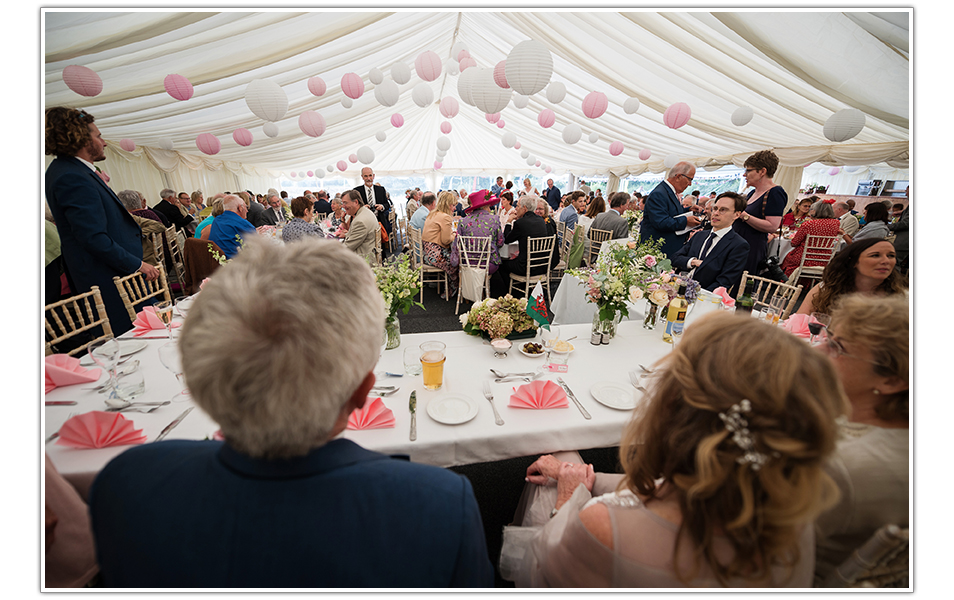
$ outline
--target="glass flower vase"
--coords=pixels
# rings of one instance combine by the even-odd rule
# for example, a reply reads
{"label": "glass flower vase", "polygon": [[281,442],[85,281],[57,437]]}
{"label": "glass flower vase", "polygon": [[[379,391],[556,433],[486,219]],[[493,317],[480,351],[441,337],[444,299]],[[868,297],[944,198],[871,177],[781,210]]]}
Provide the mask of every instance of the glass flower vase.
{"label": "glass flower vase", "polygon": [[647,299],[647,307],[645,311],[645,316],[643,324],[644,329],[654,330],[656,327],[658,319],[659,309],[658,305]]}
{"label": "glass flower vase", "polygon": [[602,319],[598,309],[594,314],[591,332],[593,334],[600,334],[604,343],[616,336],[618,326],[621,320],[621,313],[618,311],[614,311],[614,316],[610,319]]}
{"label": "glass flower vase", "polygon": [[400,322],[396,314],[388,317],[385,324],[385,349],[388,350],[396,348],[400,345]]}

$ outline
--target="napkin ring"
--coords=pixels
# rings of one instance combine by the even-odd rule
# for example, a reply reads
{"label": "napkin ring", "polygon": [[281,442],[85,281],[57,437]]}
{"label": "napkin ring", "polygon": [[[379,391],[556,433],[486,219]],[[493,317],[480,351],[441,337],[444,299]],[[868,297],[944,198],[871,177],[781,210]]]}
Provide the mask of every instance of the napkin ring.
{"label": "napkin ring", "polygon": [[753,471],[758,471],[764,463],[768,462],[769,456],[755,449],[755,437],[748,428],[748,421],[741,415],[751,412],[751,402],[747,399],[743,399],[740,403],[732,405],[727,414],[722,412],[718,413],[720,419],[724,422],[726,430],[732,433],[732,441],[743,451],[743,455],[737,458],[736,462],[743,465],[749,464]]}

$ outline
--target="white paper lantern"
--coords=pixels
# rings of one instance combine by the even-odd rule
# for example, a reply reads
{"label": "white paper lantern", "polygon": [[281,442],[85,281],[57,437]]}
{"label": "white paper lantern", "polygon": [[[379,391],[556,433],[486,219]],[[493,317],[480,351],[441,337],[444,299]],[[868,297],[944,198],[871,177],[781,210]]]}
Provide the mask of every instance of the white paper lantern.
{"label": "white paper lantern", "polygon": [[625,100],[623,104],[623,109],[626,114],[632,114],[636,113],[640,105],[640,101],[636,98],[632,97]]}
{"label": "white paper lantern", "polygon": [[592,132],[588,137],[588,141],[595,144],[599,141],[600,137],[598,133],[594,132]]}
{"label": "white paper lantern", "polygon": [[750,122],[753,117],[753,108],[746,106],[737,108],[732,114],[731,119],[732,123],[737,126],[743,126]]}
{"label": "white paper lantern", "polygon": [[436,156],[440,158],[443,158],[449,152],[446,150],[442,150],[438,149],[436,153]]}
{"label": "white paper lantern", "polygon": [[363,164],[369,164],[374,161],[375,155],[373,151],[370,147],[366,146],[361,146],[357,151],[357,159]]}
{"label": "white paper lantern", "polygon": [[374,96],[377,102],[383,106],[388,107],[394,106],[398,101],[400,92],[396,82],[389,80],[385,80],[374,88]]}
{"label": "white paper lantern", "polygon": [[348,97],[344,97],[341,101],[341,105],[346,109],[350,109],[353,105],[353,101],[352,99]]}
{"label": "white paper lantern", "polygon": [[476,106],[473,97],[473,89],[478,73],[478,69],[467,69],[469,70],[462,71],[457,83],[458,93],[461,100],[467,104],[472,106]]}
{"label": "white paper lantern", "polygon": [[525,159],[528,158],[530,153],[529,152],[527,149],[523,149],[520,154],[521,158]]}
{"label": "white paper lantern", "polygon": [[504,147],[509,148],[513,147],[516,142],[516,135],[512,132],[508,132],[510,131],[504,133],[501,139]]}
{"label": "white paper lantern", "polygon": [[298,123],[299,127],[302,132],[311,137],[319,137],[326,131],[326,124],[325,120],[321,114],[315,111],[305,111],[299,116]]}
{"label": "white paper lantern", "polygon": [[255,79],[247,85],[245,93],[246,104],[253,114],[266,121],[278,121],[284,117],[288,109],[288,98],[281,86],[271,80]]}
{"label": "white paper lantern", "polygon": [[582,136],[582,130],[580,126],[574,123],[572,123],[563,128],[562,137],[565,143],[574,144],[580,140]]}
{"label": "white paper lantern", "polygon": [[381,84],[384,80],[384,75],[382,71],[376,67],[370,69],[368,74],[368,78],[371,83],[376,86]]}
{"label": "white paper lantern", "polygon": [[412,99],[416,105],[422,108],[425,108],[433,102],[434,98],[433,90],[429,84],[424,82],[421,82],[414,86],[412,90]]}
{"label": "white paper lantern", "polygon": [[315,176],[318,180],[323,178],[325,174],[323,170],[319,168],[315,170]]}
{"label": "white paper lantern", "polygon": [[566,95],[566,86],[561,82],[551,82],[547,87],[546,94],[548,101],[554,104],[558,104],[563,101]]}
{"label": "white paper lantern", "polygon": [[444,70],[447,74],[451,76],[455,76],[459,74],[460,70],[457,61],[451,58],[444,61]]}
{"label": "white paper lantern", "polygon": [[843,169],[845,173],[854,174],[856,174],[862,171],[865,167],[861,166],[847,166]]}
{"label": "white paper lantern", "polygon": [[865,126],[865,114],[861,111],[857,109],[843,109],[833,114],[826,122],[823,129],[824,136],[829,140],[833,142],[842,142],[852,138],[859,134]]}
{"label": "white paper lantern", "polygon": [[518,94],[514,94],[512,101],[515,108],[521,109],[525,108],[528,104],[529,100],[528,96]]}
{"label": "white paper lantern", "polygon": [[483,112],[489,114],[498,113],[506,107],[509,102],[512,95],[512,90],[508,88],[502,88],[495,83],[493,69],[485,68],[487,69],[478,69],[472,88],[472,96],[476,107]]}
{"label": "white paper lantern", "polygon": [[507,56],[505,68],[505,72],[508,83],[513,90],[517,93],[528,96],[543,90],[549,84],[553,70],[553,59],[547,47],[541,42],[534,40],[526,40],[517,44]]}
{"label": "white paper lantern", "polygon": [[531,156],[527,158],[526,163],[529,166],[534,166],[534,165],[536,161],[535,157]]}
{"label": "white paper lantern", "polygon": [[679,162],[679,156],[676,154],[670,154],[665,157],[664,161],[664,165],[667,169],[671,169],[676,164]]}
{"label": "white paper lantern", "polygon": [[411,77],[411,71],[407,64],[401,62],[393,63],[390,68],[391,77],[396,83],[402,85],[407,83]]}
{"label": "white paper lantern", "polygon": [[328,164],[330,165],[327,165],[326,170],[329,174],[330,173],[334,172],[336,166]]}
{"label": "white paper lantern", "polygon": [[160,139],[158,143],[160,147],[164,150],[171,151],[174,149],[174,144],[173,139],[166,137]]}
{"label": "white paper lantern", "polygon": [[385,131],[383,130],[378,130],[380,131],[376,132],[375,137],[377,141],[382,142],[386,141],[387,136]]}
{"label": "white paper lantern", "polygon": [[439,149],[445,151],[449,150],[451,145],[451,141],[448,137],[444,136],[440,136],[437,140],[436,144]]}
{"label": "white paper lantern", "polygon": [[276,138],[279,134],[279,129],[276,123],[270,122],[266,122],[263,126],[263,131],[265,135],[271,138]]}

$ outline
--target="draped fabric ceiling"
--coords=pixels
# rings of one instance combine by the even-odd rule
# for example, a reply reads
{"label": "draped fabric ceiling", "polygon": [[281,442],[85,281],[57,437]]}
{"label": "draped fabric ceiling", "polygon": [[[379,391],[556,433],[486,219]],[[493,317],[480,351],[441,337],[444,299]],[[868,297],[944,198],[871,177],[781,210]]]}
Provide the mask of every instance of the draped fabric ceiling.
{"label": "draped fabric ceiling", "polygon": [[[309,170],[321,171],[368,145],[374,152],[375,173],[398,176],[433,173],[442,116],[437,105],[445,95],[458,99],[457,76],[450,73],[452,47],[463,43],[479,67],[492,68],[520,42],[531,38],[545,44],[553,57],[552,81],[566,84],[566,98],[557,105],[548,101],[545,90],[531,96],[525,109],[511,102],[501,113],[504,129],[488,121],[480,110],[461,101],[459,114],[452,119],[451,146],[443,160],[442,174],[516,173],[536,172],[519,153],[525,148],[555,174],[622,176],[664,170],[663,160],[671,154],[709,170],[741,162],[754,151],[773,147],[784,165],[797,168],[816,161],[832,165],[886,164],[907,169],[909,142],[909,12],[858,13],[793,11],[763,12],[257,12],[75,12],[48,8],[44,14],[45,104],[79,107],[93,113],[114,157],[148,162],[157,169],[222,169],[269,177]],[[278,122],[279,136],[269,139],[245,101],[246,86],[256,78],[277,82],[288,96],[288,113]],[[390,66],[400,60],[413,71],[395,106],[385,107],[376,102],[368,72],[376,66],[390,79]],[[441,75],[431,83],[434,102],[422,109],[411,99],[411,89],[423,81],[414,71],[415,57],[429,49],[445,60]],[[827,118],[845,107],[865,112],[865,127],[856,137],[838,144],[822,135]],[[62,69],[73,64],[90,68],[103,79],[103,91],[95,97],[82,97],[65,86]],[[164,91],[163,80],[169,74],[183,75],[194,85],[194,97],[178,102]],[[300,131],[297,118],[306,110],[318,111],[328,123],[324,134],[314,139]],[[672,130],[663,123],[663,111],[675,102],[687,102],[693,114],[685,126]],[[356,72],[367,86],[349,109],[342,105],[341,77]],[[610,104],[605,114],[593,120],[583,115],[582,100],[591,91],[605,92]],[[211,157],[197,150],[196,136],[211,132],[221,141],[221,152]],[[755,116],[745,126],[734,126],[729,117],[740,106],[752,107]],[[571,146],[560,135],[570,122],[582,126],[583,138]],[[231,139],[236,128],[249,128],[255,140],[246,148]],[[549,129],[539,126],[536,115],[546,108],[554,110],[557,122]],[[320,98],[308,91],[307,80],[319,75],[328,86]],[[622,103],[631,96],[641,103],[636,114],[625,114]],[[514,132],[522,150],[503,146],[503,133]],[[133,139],[137,147],[131,154],[118,147],[121,138]],[[607,150],[611,142],[620,141],[626,150],[614,157]],[[348,162],[345,176],[357,176],[362,164]],[[401,112],[406,124],[395,129],[389,117]],[[174,141],[172,152],[160,148],[161,137]],[[642,148],[652,151],[648,162],[637,157]]]}

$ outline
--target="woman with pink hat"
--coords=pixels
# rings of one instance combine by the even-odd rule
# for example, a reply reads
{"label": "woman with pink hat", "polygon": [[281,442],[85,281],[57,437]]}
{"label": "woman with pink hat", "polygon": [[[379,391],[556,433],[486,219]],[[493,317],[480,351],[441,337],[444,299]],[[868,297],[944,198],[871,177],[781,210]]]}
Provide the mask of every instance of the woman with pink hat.
{"label": "woman with pink hat", "polygon": [[[467,214],[459,223],[457,231],[459,235],[490,238],[490,264],[488,270],[489,274],[493,274],[498,269],[501,260],[499,249],[504,243],[503,231],[499,219],[490,213],[490,208],[500,201],[496,196],[491,195],[488,190],[480,190],[469,195],[468,200],[469,206],[464,210]],[[459,257],[457,245],[455,244],[450,257],[452,265],[459,265]]]}

